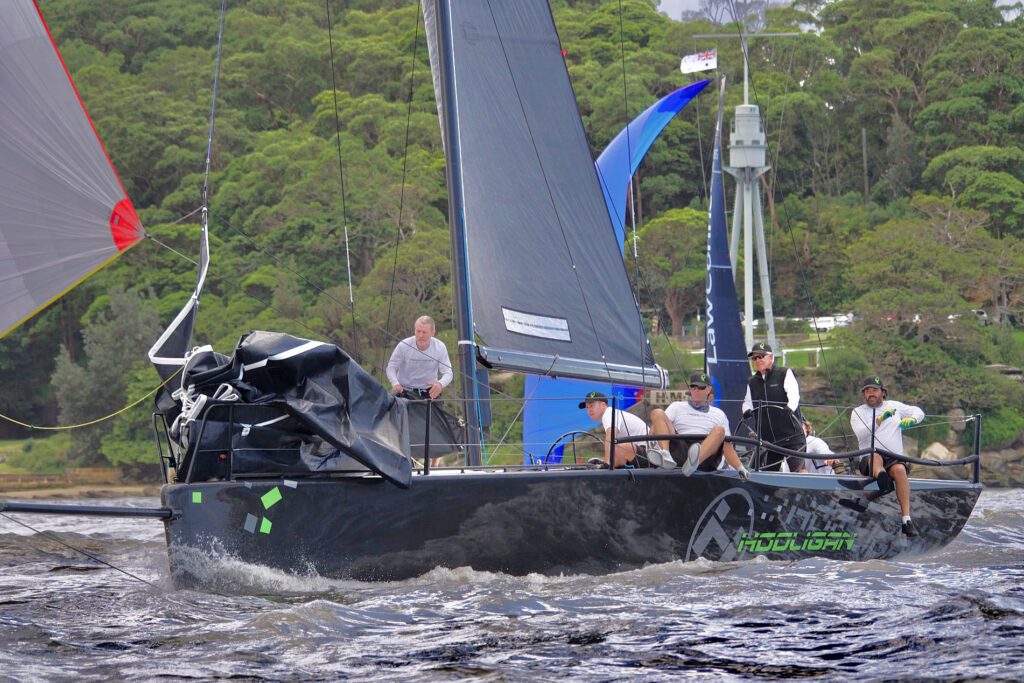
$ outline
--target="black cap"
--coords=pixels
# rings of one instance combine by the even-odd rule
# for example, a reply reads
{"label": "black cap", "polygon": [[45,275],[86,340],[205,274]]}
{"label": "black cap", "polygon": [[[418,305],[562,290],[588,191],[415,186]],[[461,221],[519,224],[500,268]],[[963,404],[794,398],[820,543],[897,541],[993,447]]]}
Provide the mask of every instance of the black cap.
{"label": "black cap", "polygon": [[705,388],[711,384],[712,380],[711,376],[702,372],[698,372],[691,375],[689,382],[689,386],[698,386],[701,388]]}
{"label": "black cap", "polygon": [[886,389],[882,380],[879,376],[869,376],[862,381],[861,390],[862,391],[867,388],[871,387],[875,387],[882,390]]}
{"label": "black cap", "polygon": [[585,408],[587,404],[595,402],[608,402],[607,396],[601,392],[595,391],[591,391],[585,396],[585,400],[578,404],[579,409]]}
{"label": "black cap", "polygon": [[773,350],[770,344],[763,342],[759,342],[754,344],[748,354],[748,358],[756,354],[772,354]]}

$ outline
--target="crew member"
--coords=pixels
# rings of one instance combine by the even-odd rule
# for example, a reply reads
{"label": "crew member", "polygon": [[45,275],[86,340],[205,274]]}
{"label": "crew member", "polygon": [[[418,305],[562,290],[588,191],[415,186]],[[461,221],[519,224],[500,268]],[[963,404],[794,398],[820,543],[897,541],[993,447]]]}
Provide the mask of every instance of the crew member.
{"label": "crew member", "polygon": [[[800,395],[799,386],[794,373],[790,368],[774,365],[773,347],[764,342],[754,343],[748,355],[754,364],[755,370],[749,381],[745,397],[742,405],[744,418],[759,438],[777,446],[796,451],[804,450],[805,438],[799,413]],[[765,469],[779,471],[783,460],[788,460],[788,468],[792,473],[805,469],[801,457],[787,456],[768,447]]]}
{"label": "crew member", "polygon": [[[920,408],[889,399],[883,382],[878,375],[863,379],[861,390],[865,403],[854,409],[851,415],[851,426],[861,449],[883,449],[897,455],[904,454],[902,431],[922,422],[925,414]],[[908,476],[911,464],[875,451],[861,458],[860,465],[862,474],[869,474],[877,481],[880,491],[892,490],[894,484],[902,515],[902,532],[909,537],[917,536],[918,532],[910,516],[910,488]]]}
{"label": "crew member", "polygon": [[436,330],[434,320],[428,316],[420,316],[415,323],[413,336],[401,340],[395,347],[386,368],[386,374],[392,385],[392,393],[407,392],[421,398],[438,398],[444,388],[450,384],[453,379],[452,367],[446,346],[435,337]]}
{"label": "crew member", "polygon": [[732,444],[724,439],[731,435],[727,417],[722,410],[712,405],[714,391],[711,377],[702,372],[692,374],[689,383],[689,400],[672,402],[665,410],[655,409],[651,410],[651,431],[655,434],[705,435],[702,439],[690,440],[662,440],[658,442],[662,450],[668,450],[676,461],[680,463],[684,475],[688,476],[695,470],[714,471],[719,468],[723,459],[745,480],[749,478],[749,473],[740,460]]}
{"label": "crew member", "polygon": [[[592,458],[590,464],[607,469],[611,461],[612,417],[613,409],[609,406],[607,395],[597,391],[592,391],[586,395],[585,400],[579,403],[579,408],[585,409],[591,419],[601,422],[605,430],[604,451],[604,459]],[[616,443],[614,464],[615,468],[628,467],[649,467],[646,452],[650,444],[643,442],[627,442],[625,443]],[[642,418],[623,410],[615,410],[615,433],[616,439],[629,436],[640,436],[649,434],[647,425]]]}

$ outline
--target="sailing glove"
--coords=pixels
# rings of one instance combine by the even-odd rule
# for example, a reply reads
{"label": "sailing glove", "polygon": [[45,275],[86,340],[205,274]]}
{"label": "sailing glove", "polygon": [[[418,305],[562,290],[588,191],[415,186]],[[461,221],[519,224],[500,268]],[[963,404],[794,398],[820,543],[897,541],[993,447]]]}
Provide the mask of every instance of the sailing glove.
{"label": "sailing glove", "polygon": [[887,409],[878,416],[876,420],[876,424],[881,424],[885,420],[895,415],[896,411],[893,409]]}
{"label": "sailing glove", "polygon": [[741,466],[738,471],[738,475],[741,480],[745,481],[749,481],[750,477],[750,471],[745,467]]}
{"label": "sailing glove", "polygon": [[917,420],[913,417],[909,417],[901,420],[899,424],[900,429],[904,430],[909,428],[917,424]]}

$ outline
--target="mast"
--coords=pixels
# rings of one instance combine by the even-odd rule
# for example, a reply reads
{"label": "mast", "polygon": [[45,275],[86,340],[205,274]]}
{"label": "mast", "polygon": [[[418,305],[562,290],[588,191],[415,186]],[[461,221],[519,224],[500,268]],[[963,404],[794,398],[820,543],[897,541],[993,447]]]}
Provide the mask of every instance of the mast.
{"label": "mast", "polygon": [[[453,296],[455,305],[458,346],[457,352],[461,392],[467,423],[466,463],[471,466],[482,463],[482,432],[479,399],[479,386],[476,375],[476,359],[470,299],[465,222],[465,209],[460,132],[457,115],[442,116],[442,123],[450,151],[446,170],[449,199],[449,223],[451,234],[451,250],[453,273]],[[439,72],[443,106],[453,115],[457,110],[454,71],[454,54],[450,0],[443,0],[437,4],[437,33],[440,38]]]}

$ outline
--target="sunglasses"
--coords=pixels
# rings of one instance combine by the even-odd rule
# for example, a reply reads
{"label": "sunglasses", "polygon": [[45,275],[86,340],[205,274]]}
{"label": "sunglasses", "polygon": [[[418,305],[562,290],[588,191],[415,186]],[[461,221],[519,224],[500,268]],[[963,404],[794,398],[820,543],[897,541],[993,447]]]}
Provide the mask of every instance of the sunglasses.
{"label": "sunglasses", "polygon": [[755,354],[751,356],[752,359],[756,361],[767,357],[767,354]]}
{"label": "sunglasses", "polygon": [[691,389],[703,389],[707,388],[707,385],[703,385],[690,384],[689,387]]}

